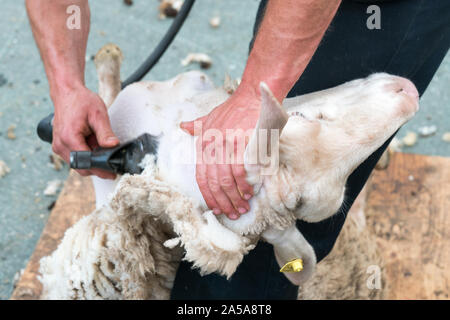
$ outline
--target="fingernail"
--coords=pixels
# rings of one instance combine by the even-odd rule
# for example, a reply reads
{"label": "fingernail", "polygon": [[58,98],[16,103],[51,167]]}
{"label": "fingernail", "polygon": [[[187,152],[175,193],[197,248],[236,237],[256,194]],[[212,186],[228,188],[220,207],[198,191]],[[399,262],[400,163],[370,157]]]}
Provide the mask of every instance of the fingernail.
{"label": "fingernail", "polygon": [[246,213],[247,211],[248,210],[242,207],[239,207],[238,210],[239,213],[242,214]]}
{"label": "fingernail", "polygon": [[214,214],[217,215],[221,214],[221,213],[220,209],[214,208],[213,211]]}
{"label": "fingernail", "polygon": [[249,194],[245,194],[244,197],[245,200],[248,200],[253,196]]}
{"label": "fingernail", "polygon": [[234,220],[238,219],[238,215],[233,213],[234,214],[230,214],[229,217],[230,219]]}
{"label": "fingernail", "polygon": [[118,139],[115,137],[108,137],[107,140],[109,142],[116,142]]}

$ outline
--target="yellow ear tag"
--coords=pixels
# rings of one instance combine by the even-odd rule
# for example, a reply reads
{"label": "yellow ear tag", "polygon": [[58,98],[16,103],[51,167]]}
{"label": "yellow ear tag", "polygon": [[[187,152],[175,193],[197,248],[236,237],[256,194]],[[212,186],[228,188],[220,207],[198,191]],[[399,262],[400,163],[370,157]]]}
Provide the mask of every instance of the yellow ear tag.
{"label": "yellow ear tag", "polygon": [[303,270],[303,263],[302,259],[298,258],[300,259],[295,259],[288,262],[280,269],[280,272],[299,272]]}

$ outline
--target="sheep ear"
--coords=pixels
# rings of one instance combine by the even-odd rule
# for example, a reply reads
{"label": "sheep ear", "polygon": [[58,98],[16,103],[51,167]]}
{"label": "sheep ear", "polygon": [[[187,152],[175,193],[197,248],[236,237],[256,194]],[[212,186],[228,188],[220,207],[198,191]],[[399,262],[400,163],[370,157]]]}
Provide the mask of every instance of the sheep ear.
{"label": "sheep ear", "polygon": [[246,149],[244,162],[247,170],[255,169],[255,166],[265,168],[261,174],[271,174],[278,165],[279,151],[278,153],[279,139],[282,131],[288,120],[288,116],[286,112],[265,83],[261,81],[260,85],[261,97],[261,108],[259,118]]}
{"label": "sheep ear", "polygon": [[288,115],[271,91],[266,83],[262,82],[260,83],[261,103],[261,109],[259,119],[257,126],[258,129],[275,129],[279,130],[280,135],[282,130],[286,124],[288,119]]}

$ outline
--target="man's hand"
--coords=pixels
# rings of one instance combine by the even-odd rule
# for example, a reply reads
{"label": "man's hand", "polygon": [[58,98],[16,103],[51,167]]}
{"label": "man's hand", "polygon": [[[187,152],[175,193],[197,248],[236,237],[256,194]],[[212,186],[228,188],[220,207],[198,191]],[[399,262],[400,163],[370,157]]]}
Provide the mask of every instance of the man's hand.
{"label": "man's hand", "polygon": [[[34,37],[38,46],[50,86],[50,94],[55,107],[55,115],[53,125],[53,150],[67,162],[69,161],[70,151],[87,151],[99,146],[107,148],[116,146],[119,141],[112,132],[106,108],[100,97],[86,88],[84,84],[84,73],[87,41],[90,27],[90,13],[88,0],[26,0],[26,7]],[[80,7],[80,29],[69,29],[66,24],[68,17],[67,8],[73,5]],[[78,170],[79,174],[86,175],[94,174],[102,178],[115,178],[114,174],[99,170]]]}
{"label": "man's hand", "polygon": [[[53,125],[53,142],[52,147],[54,152],[61,156],[67,162],[69,162],[70,151],[88,151],[99,146],[104,148],[108,148],[116,146],[120,142],[111,129],[106,107],[99,96],[83,86],[79,86],[78,88],[74,88],[53,98],[55,106],[55,115]],[[100,170],[92,169],[94,170],[77,170],[81,175],[85,176],[93,174],[105,179],[115,179],[115,174]]]}
{"label": "man's hand", "polygon": [[[226,129],[240,129],[246,131],[255,127],[259,114],[260,102],[256,95],[248,94],[238,90],[224,103],[215,108],[211,113],[194,121],[180,124],[183,129],[194,135],[194,127],[201,125],[203,137],[208,129],[216,129],[222,133],[223,141],[206,141],[200,138],[197,142],[197,159],[204,158],[206,148],[208,154],[220,152],[223,156],[220,164],[207,162],[197,163],[196,172],[196,178],[201,192],[208,206],[216,214],[224,213],[231,219],[238,219],[240,215],[245,213],[250,209],[248,201],[253,195],[253,188],[246,180],[246,174],[243,163],[243,150],[235,149],[236,141],[227,140]],[[214,146],[223,146],[221,150],[217,150]],[[233,158],[227,151],[236,153]],[[227,143],[233,148],[226,148]]]}

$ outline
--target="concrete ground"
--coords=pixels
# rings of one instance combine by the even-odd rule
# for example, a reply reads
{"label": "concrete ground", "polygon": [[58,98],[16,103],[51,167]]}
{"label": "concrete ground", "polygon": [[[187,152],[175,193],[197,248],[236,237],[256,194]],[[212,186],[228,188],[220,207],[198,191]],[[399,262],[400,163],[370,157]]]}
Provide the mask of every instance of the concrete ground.
{"label": "concrete ground", "polygon": [[[57,196],[44,196],[43,191],[49,181],[56,179],[64,181],[67,175],[67,166],[60,171],[55,171],[49,161],[50,145],[41,142],[35,134],[35,128],[40,119],[52,111],[45,74],[28,24],[23,1],[6,0],[2,2],[2,11],[0,15],[0,41],[0,136],[0,157],[12,170],[0,180],[0,299],[7,299],[12,292],[14,275],[24,267],[33,250],[50,212],[49,208]],[[258,1],[221,0],[197,1],[189,18],[173,44],[158,64],[146,78],[164,80],[186,70],[199,68],[195,65],[182,67],[180,61],[190,52],[208,53],[213,58],[213,66],[206,72],[218,85],[222,83],[225,71],[235,78],[240,77],[244,66]],[[122,0],[91,0],[92,19],[91,32],[88,46],[86,79],[88,87],[96,91],[95,69],[91,57],[106,42],[116,42],[124,52],[123,78],[129,75],[147,56],[163,35],[172,20],[157,20],[157,1],[146,1],[134,0],[134,5],[130,7],[124,5]],[[414,119],[403,128],[399,134],[400,138],[409,130],[417,131],[423,125],[437,125],[437,133],[431,137],[419,139],[416,145],[403,151],[431,155],[450,156],[450,144],[441,141],[442,134],[450,129],[450,53],[443,63],[421,102],[421,110]],[[223,21],[218,29],[212,29],[207,21],[215,15],[219,15]],[[14,140],[9,139],[7,132],[10,125],[16,125]]]}

